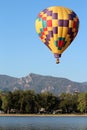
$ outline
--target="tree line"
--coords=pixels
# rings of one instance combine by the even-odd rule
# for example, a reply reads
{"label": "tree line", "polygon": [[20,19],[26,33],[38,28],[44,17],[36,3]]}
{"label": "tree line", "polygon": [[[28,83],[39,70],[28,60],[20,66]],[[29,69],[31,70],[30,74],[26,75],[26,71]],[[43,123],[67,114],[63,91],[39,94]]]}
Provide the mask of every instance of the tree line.
{"label": "tree line", "polygon": [[[83,93],[72,93],[74,94],[67,93],[63,93],[60,95],[56,96],[51,93],[47,92],[41,93],[38,94],[31,90],[22,91],[20,90],[16,90],[18,91],[10,92],[5,92],[7,93],[0,92],[0,111],[6,113],[17,113],[34,114],[41,113],[41,112],[49,114],[64,113],[87,113],[87,92]],[[42,110],[44,111],[41,111]]]}

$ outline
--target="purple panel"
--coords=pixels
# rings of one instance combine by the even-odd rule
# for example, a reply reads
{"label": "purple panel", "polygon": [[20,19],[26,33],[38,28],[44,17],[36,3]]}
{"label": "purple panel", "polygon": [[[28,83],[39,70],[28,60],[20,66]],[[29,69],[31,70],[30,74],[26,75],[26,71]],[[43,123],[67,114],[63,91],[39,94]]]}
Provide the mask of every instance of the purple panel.
{"label": "purple panel", "polygon": [[70,34],[71,42],[74,38],[74,33],[72,32],[71,36]]}
{"label": "purple panel", "polygon": [[58,27],[53,27],[53,34],[58,34]]}
{"label": "purple panel", "polygon": [[64,27],[68,27],[69,23],[69,21],[67,20],[59,20],[58,23],[58,25]]}
{"label": "purple panel", "polygon": [[76,17],[76,15],[72,10],[72,13],[73,17]]}
{"label": "purple panel", "polygon": [[73,15],[71,14],[69,14],[69,20],[73,20]]}
{"label": "purple panel", "polygon": [[58,19],[58,13],[53,13],[52,16],[53,19]]}
{"label": "purple panel", "polygon": [[47,13],[48,9],[44,9],[43,12],[46,13]]}
{"label": "purple panel", "polygon": [[59,26],[63,26],[63,20],[59,20],[58,23]]}
{"label": "purple panel", "polygon": [[74,32],[72,32],[72,28],[70,28],[68,29],[68,33],[70,36],[71,41],[70,39],[71,42],[74,38]]}
{"label": "purple panel", "polygon": [[49,44],[49,43],[48,39],[44,39],[46,40],[45,44],[50,50],[52,49],[48,46]]}
{"label": "purple panel", "polygon": [[73,20],[73,18],[77,16],[76,15],[73,11],[71,12],[73,13],[69,14],[69,20]]}
{"label": "purple panel", "polygon": [[48,35],[46,35],[46,39],[44,39],[48,42],[50,40],[50,36]]}
{"label": "purple panel", "polygon": [[46,40],[45,44],[48,45],[49,44]]}
{"label": "purple panel", "polygon": [[53,31],[49,31],[48,34],[50,37],[50,38],[53,37]]}
{"label": "purple panel", "polygon": [[69,20],[64,20],[63,22],[63,26],[66,27],[68,27],[69,24]]}
{"label": "purple panel", "polygon": [[72,35],[72,28],[68,28],[68,34]]}
{"label": "purple panel", "polygon": [[52,16],[52,11],[47,11],[47,16]]}

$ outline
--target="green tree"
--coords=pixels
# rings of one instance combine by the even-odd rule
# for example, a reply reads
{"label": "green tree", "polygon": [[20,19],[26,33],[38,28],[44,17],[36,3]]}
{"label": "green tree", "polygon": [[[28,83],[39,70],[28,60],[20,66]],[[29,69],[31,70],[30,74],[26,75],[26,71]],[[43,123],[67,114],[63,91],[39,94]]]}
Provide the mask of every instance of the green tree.
{"label": "green tree", "polygon": [[49,93],[47,97],[47,110],[48,112],[52,112],[57,109],[58,109],[58,108],[60,101],[58,97],[53,95],[54,94]]}
{"label": "green tree", "polygon": [[2,98],[0,96],[0,110],[2,110]]}
{"label": "green tree", "polygon": [[2,109],[5,111],[3,112],[10,113],[10,111],[13,107],[12,94],[12,92],[9,92],[5,94],[2,98]]}
{"label": "green tree", "polygon": [[22,95],[23,91],[19,90],[17,90],[12,93],[13,95],[12,94],[13,98],[12,100],[13,102],[13,109],[14,109],[16,113],[20,113],[20,103],[21,105],[20,100],[21,97],[19,96]]}
{"label": "green tree", "polygon": [[76,113],[78,112],[78,93],[74,93],[72,96],[72,109],[73,111],[71,112]]}
{"label": "green tree", "polygon": [[22,94],[21,92],[20,99],[20,112],[23,113],[37,113],[38,111],[38,104],[36,98],[37,100],[36,95],[34,92],[35,91],[27,90],[26,92],[25,90]]}
{"label": "green tree", "polygon": [[38,97],[39,101],[38,99],[39,107],[40,108],[46,108],[44,109],[48,112],[46,113],[51,113],[52,112],[58,108],[59,100],[59,98],[58,97],[53,95],[54,94],[47,92],[43,92],[45,93],[38,94]]}
{"label": "green tree", "polygon": [[2,91],[0,91],[0,110],[2,110],[2,99],[3,95]]}
{"label": "green tree", "polygon": [[87,111],[87,93],[80,93],[78,96],[78,110],[82,113],[86,113]]}
{"label": "green tree", "polygon": [[62,109],[63,113],[70,113],[74,111],[73,109],[75,104],[74,102],[73,95],[68,93],[68,94],[63,93],[63,94],[60,95],[60,109]]}

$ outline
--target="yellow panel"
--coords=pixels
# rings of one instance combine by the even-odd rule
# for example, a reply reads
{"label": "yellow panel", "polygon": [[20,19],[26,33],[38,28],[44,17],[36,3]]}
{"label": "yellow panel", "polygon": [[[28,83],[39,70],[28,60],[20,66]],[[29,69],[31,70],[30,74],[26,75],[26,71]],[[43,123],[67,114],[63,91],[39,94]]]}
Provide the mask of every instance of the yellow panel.
{"label": "yellow panel", "polygon": [[58,27],[58,37],[62,37],[62,33],[63,27]]}
{"label": "yellow panel", "polygon": [[69,41],[67,40],[70,39],[70,35],[68,33],[65,38],[65,41]]}
{"label": "yellow panel", "polygon": [[52,25],[53,27],[57,27],[58,25],[58,20],[54,19],[52,21]]}
{"label": "yellow panel", "polygon": [[72,28],[73,24],[73,20],[69,20],[69,28]]}
{"label": "yellow panel", "polygon": [[56,10],[58,10],[57,6],[56,6],[52,8],[53,12],[54,13],[58,13],[58,11]]}
{"label": "yellow panel", "polygon": [[44,35],[47,35],[48,33],[48,31],[44,31]]}
{"label": "yellow panel", "polygon": [[49,45],[49,46],[52,50],[53,53],[56,53],[57,52],[57,48],[54,44],[54,42],[53,38],[50,38]]}
{"label": "yellow panel", "polygon": [[42,17],[47,17],[47,14],[45,12]]}
{"label": "yellow panel", "polygon": [[47,20],[51,20],[52,18],[52,16],[49,16],[48,15]]}
{"label": "yellow panel", "polygon": [[42,28],[42,22],[37,19],[36,22],[36,30],[39,34],[40,32],[40,28]]}
{"label": "yellow panel", "polygon": [[66,8],[64,8],[68,14],[71,14],[72,11],[70,9]]}
{"label": "yellow panel", "polygon": [[68,30],[68,27],[63,27],[62,37],[64,37],[65,38],[67,34]]}
{"label": "yellow panel", "polygon": [[51,11],[55,8],[53,7],[54,6],[48,8],[49,12],[51,9]]}
{"label": "yellow panel", "polygon": [[52,31],[52,27],[47,27],[48,32],[49,31]]}
{"label": "yellow panel", "polygon": [[40,11],[40,15],[43,15],[44,14],[43,10],[41,13]]}
{"label": "yellow panel", "polygon": [[69,17],[65,8],[62,9],[63,20],[68,20]]}
{"label": "yellow panel", "polygon": [[57,9],[58,11],[58,19],[63,19],[63,9],[59,8]]}
{"label": "yellow panel", "polygon": [[57,34],[53,34],[53,38],[55,42],[58,38],[58,35]]}

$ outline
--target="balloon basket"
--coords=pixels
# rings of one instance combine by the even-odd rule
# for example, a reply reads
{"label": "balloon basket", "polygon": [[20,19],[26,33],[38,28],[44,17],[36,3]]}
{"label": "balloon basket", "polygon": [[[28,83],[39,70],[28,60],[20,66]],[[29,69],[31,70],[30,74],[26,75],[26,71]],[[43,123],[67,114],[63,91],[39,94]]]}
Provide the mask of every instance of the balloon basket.
{"label": "balloon basket", "polygon": [[56,64],[59,64],[60,63],[59,59],[56,59]]}

